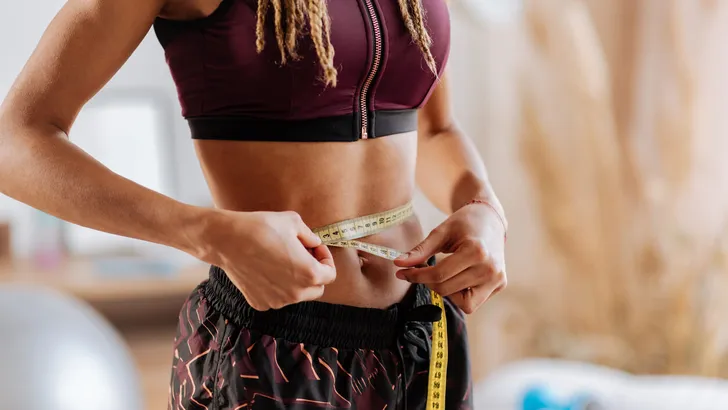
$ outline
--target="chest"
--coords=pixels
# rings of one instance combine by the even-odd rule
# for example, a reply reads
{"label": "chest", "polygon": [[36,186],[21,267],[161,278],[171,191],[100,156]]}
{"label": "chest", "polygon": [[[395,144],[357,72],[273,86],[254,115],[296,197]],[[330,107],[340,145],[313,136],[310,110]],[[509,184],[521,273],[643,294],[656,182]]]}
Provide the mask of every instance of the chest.
{"label": "chest", "polygon": [[[192,24],[159,22],[155,26],[188,114],[213,114],[234,108],[241,113],[274,118],[310,118],[322,115],[337,115],[366,110],[415,108],[424,103],[437,77],[432,73],[406,25],[398,0],[330,0],[326,3],[330,24],[328,28],[334,52],[334,64],[338,72],[336,87],[327,87],[321,80],[321,69],[316,53],[316,46],[308,33],[299,33],[296,48],[300,58],[282,64],[278,41],[281,31],[276,28],[274,3],[270,3],[262,33],[265,45],[261,53],[256,49],[258,12],[258,0],[223,0],[223,4],[208,17]],[[450,49],[450,20],[445,0],[419,0],[418,4],[424,17],[424,27],[432,39],[431,53],[440,72],[444,66]],[[285,0],[280,0],[281,15],[285,16]],[[306,32],[317,28],[308,26]],[[410,8],[413,17],[417,12]]]}
{"label": "chest", "polygon": [[[334,59],[343,76],[361,74],[374,63],[378,63],[384,71],[389,66],[405,65],[410,67],[421,62],[422,55],[405,24],[405,18],[397,0],[328,0],[326,4],[326,10],[318,10],[328,14],[330,22],[328,29],[335,53]],[[263,29],[263,36],[266,46],[260,55],[255,48],[258,13],[258,0],[224,0],[221,9],[205,34],[208,44],[207,55],[214,53],[216,58],[226,59],[230,63],[252,66],[263,64],[267,70],[270,65],[282,65],[277,39],[285,36],[286,15],[285,0],[271,0]],[[449,49],[450,36],[449,15],[444,0],[403,0],[407,3],[418,3],[419,12],[408,5],[408,17],[414,26],[418,26],[417,15],[422,16],[422,24],[432,40],[431,52],[438,62],[442,63]],[[292,69],[303,70],[316,63],[315,45],[308,33],[327,29],[316,23],[316,27],[307,26],[298,36],[296,47],[301,58],[288,64]],[[280,12],[284,21],[276,28],[276,2],[280,2]]]}

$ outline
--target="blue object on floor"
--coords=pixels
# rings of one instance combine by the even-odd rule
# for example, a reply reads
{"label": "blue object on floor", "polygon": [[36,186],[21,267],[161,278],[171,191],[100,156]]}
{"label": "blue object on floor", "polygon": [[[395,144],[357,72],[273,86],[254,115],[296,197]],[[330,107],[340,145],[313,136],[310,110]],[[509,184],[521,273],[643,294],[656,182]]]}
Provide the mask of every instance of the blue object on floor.
{"label": "blue object on floor", "polygon": [[566,400],[559,400],[547,387],[541,386],[536,386],[529,389],[524,393],[522,403],[522,410],[596,410],[602,407],[586,394],[579,394]]}
{"label": "blue object on floor", "polygon": [[123,340],[109,323],[86,303],[52,290],[34,286],[12,285],[2,285],[0,291],[0,409],[45,410],[143,410],[142,391],[134,362]]}

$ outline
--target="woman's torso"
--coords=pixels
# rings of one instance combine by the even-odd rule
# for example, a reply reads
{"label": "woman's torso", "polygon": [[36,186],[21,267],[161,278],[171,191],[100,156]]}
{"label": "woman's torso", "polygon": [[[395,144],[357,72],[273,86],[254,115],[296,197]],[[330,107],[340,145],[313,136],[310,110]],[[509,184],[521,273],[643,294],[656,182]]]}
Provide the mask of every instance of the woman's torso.
{"label": "woman's torso", "polygon": [[[394,208],[411,200],[414,190],[414,168],[416,153],[416,135],[405,134],[359,143],[321,143],[315,146],[310,143],[200,141],[196,143],[198,154],[216,205],[221,208],[241,211],[270,210],[276,211],[295,210],[300,214],[307,225],[313,228],[338,221]],[[406,283],[395,278],[395,267],[390,261],[350,249],[331,248],[337,271],[337,280],[326,288],[322,301],[360,306],[385,307],[401,299],[408,287]],[[407,251],[423,237],[417,218],[413,217],[403,224],[362,240]]]}
{"label": "woman's torso", "polygon": [[[318,64],[306,38],[299,41],[301,60],[280,65],[274,30],[268,24],[265,50],[260,54],[255,53],[255,0],[225,0],[208,18],[190,22],[158,21],[155,26],[177,85],[184,116],[189,119],[195,135],[194,121],[203,121],[202,136],[195,139],[196,152],[217,207],[242,211],[297,211],[311,228],[342,220],[395,208],[411,200],[415,190],[414,178],[418,138],[411,119],[433,90],[436,81],[402,22],[396,0],[330,0],[331,38],[340,81],[336,87],[325,87],[319,79]],[[410,286],[396,278],[392,262],[350,249],[332,248],[338,277],[326,290],[322,301],[358,306],[385,307],[400,300]],[[433,55],[441,71],[449,50],[449,23],[443,0],[422,0],[433,40]],[[415,216],[403,224],[363,240],[407,251],[424,237]],[[409,120],[401,120],[401,113],[409,113]],[[394,118],[393,127],[387,123],[389,117]],[[388,135],[387,130],[395,130],[397,135]]]}

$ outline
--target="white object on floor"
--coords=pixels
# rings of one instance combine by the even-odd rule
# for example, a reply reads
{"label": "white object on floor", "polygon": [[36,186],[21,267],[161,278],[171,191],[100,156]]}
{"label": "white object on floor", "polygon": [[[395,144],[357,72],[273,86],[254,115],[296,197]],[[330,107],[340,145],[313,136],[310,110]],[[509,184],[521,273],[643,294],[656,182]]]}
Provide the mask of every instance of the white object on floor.
{"label": "white object on floor", "polygon": [[71,297],[50,289],[20,285],[2,285],[0,291],[0,409],[37,410],[143,410],[142,389],[133,359],[123,340],[112,326],[88,305]]}
{"label": "white object on floor", "polygon": [[728,407],[728,381],[710,378],[679,376],[635,376],[608,368],[585,363],[544,359],[536,359],[517,362],[507,365],[496,371],[474,388],[475,410],[521,410],[521,402],[524,392],[535,386],[544,386],[552,390],[556,396],[566,398],[578,394],[588,393],[603,406],[604,410],[715,410]]}

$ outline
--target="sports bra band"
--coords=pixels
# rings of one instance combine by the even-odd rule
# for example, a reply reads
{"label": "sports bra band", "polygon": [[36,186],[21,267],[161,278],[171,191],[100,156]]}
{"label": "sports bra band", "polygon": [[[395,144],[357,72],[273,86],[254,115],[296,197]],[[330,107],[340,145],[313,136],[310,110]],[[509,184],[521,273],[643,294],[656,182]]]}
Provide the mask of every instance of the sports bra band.
{"label": "sports bra band", "polygon": [[[264,140],[290,142],[322,142],[327,141],[346,142],[357,141],[361,134],[361,116],[357,113],[336,116],[332,116],[303,120],[291,120],[265,119],[241,116],[191,117],[187,119],[193,139],[204,139],[245,141]],[[382,110],[370,112],[367,132],[370,138],[385,136],[414,131],[417,129],[417,109],[407,109],[405,110]]]}

